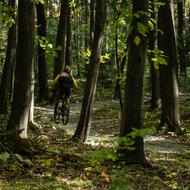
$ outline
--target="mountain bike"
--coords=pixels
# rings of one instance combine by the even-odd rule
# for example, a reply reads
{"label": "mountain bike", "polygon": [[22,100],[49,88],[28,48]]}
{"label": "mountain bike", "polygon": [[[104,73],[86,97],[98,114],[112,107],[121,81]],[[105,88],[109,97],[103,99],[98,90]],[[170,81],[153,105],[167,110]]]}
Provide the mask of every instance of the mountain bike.
{"label": "mountain bike", "polygon": [[70,107],[70,103],[69,99],[65,99],[64,97],[59,99],[56,102],[54,109],[54,121],[57,121],[61,119],[63,124],[66,125],[68,123],[69,119]]}

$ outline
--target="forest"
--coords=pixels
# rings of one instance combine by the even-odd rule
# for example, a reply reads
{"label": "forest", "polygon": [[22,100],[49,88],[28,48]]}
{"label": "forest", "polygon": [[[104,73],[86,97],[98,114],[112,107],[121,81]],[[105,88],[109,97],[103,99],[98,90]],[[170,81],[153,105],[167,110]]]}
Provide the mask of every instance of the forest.
{"label": "forest", "polygon": [[[0,190],[109,190],[190,190],[190,1],[185,0],[41,0],[0,0]],[[62,79],[66,76],[70,81],[70,85]]]}

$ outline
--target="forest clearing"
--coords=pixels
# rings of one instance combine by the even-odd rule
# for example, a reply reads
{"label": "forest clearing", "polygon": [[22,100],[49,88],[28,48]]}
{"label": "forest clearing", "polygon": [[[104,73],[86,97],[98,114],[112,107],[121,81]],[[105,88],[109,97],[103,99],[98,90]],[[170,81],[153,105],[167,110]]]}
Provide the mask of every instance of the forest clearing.
{"label": "forest clearing", "polygon": [[190,190],[190,34],[190,0],[184,0],[57,0],[0,0],[0,190]]}

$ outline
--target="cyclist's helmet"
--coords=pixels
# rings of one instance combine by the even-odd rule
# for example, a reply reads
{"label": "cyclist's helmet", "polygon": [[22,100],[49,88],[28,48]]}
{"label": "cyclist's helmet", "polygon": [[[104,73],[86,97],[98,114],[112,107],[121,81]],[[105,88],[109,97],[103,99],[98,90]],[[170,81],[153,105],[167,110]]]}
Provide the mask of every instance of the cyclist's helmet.
{"label": "cyclist's helmet", "polygon": [[65,66],[63,71],[69,73],[71,73],[71,68],[67,65]]}

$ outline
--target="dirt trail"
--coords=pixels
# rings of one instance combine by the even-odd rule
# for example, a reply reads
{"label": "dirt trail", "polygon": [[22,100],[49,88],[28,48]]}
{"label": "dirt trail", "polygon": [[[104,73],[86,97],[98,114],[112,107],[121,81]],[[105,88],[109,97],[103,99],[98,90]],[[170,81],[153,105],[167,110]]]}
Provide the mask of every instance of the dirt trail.
{"label": "dirt trail", "polygon": [[[145,150],[149,150],[154,152],[171,153],[182,153],[186,151],[190,151],[190,145],[175,142],[175,140],[168,139],[163,137],[164,136],[148,136],[150,137],[145,137],[144,140]],[[110,125],[109,124],[109,121],[106,120],[107,125],[105,128],[105,119],[92,120],[92,127],[90,131],[89,139],[88,139],[87,143],[100,143],[100,141],[105,140],[111,140],[119,134],[119,128],[115,127],[112,126],[112,121],[110,117]],[[63,126],[61,122],[59,123],[54,123],[53,120],[53,110],[52,106],[47,106],[46,108],[42,107],[35,107],[35,109],[39,111],[43,116],[43,120],[48,123],[52,122],[54,126],[59,128],[63,128],[70,133],[74,133],[75,129],[76,129],[80,114],[81,107],[81,103],[72,103],[71,106],[70,116],[69,123],[65,126]],[[116,101],[96,101],[94,110],[103,108],[104,106],[108,105],[119,106],[119,103]]]}

